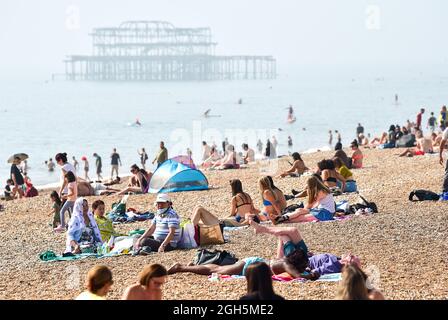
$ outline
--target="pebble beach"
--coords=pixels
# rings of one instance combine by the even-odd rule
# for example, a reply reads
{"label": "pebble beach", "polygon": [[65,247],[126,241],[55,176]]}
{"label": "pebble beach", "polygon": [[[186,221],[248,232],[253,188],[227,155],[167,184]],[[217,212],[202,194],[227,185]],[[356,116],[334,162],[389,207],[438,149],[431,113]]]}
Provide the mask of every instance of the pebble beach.
{"label": "pebble beach", "polygon": [[[428,189],[440,194],[444,169],[438,162],[438,156],[432,155],[398,158],[399,149],[375,150],[363,149],[364,157],[364,169],[352,170],[361,195],[377,204],[379,213],[351,218],[343,221],[278,225],[280,226],[297,226],[312,253],[331,253],[337,255],[351,252],[361,259],[363,269],[370,275],[375,286],[382,291],[386,299],[448,299],[448,202],[427,201],[421,202],[408,201],[408,194],[414,189]],[[46,263],[39,260],[39,254],[48,250],[61,254],[65,247],[65,234],[53,233],[51,226],[49,190],[43,190],[38,197],[11,201],[0,201],[5,208],[0,214],[0,299],[74,299],[84,288],[85,275],[94,265],[101,264],[108,266],[113,272],[114,284],[107,299],[120,299],[126,287],[137,282],[138,275],[145,264],[160,263],[168,268],[175,263],[187,264],[193,260],[196,249],[151,254],[147,256],[134,256],[128,255],[101,259],[91,258],[75,261]],[[258,208],[262,208],[262,201],[258,189],[258,180],[263,174],[266,163],[258,162],[240,170],[204,171],[209,181],[210,191],[171,193],[174,208],[182,218],[188,218],[196,205],[201,205],[222,219],[229,215],[231,195],[229,180],[237,178],[242,181],[244,190],[250,194]],[[170,276],[164,288],[164,299],[177,300],[237,299],[246,293],[246,283],[245,279],[225,280],[212,282],[205,276],[183,273]],[[275,257],[277,245],[274,237],[267,235],[255,235],[252,227],[241,230],[230,231],[230,241],[224,244],[206,247],[229,251],[241,259],[252,255],[270,259]],[[287,299],[298,300],[335,299],[338,282],[298,282],[286,283],[274,282],[275,291]],[[141,211],[154,210],[153,204],[156,194],[131,195],[126,205]],[[294,178],[274,178],[275,183],[286,194],[290,194],[292,189],[301,190],[305,187],[306,177]],[[319,160],[333,157],[333,150],[302,155],[307,167],[314,169]],[[150,221],[116,225],[116,230],[122,233],[149,227]],[[100,198],[106,203],[106,210],[111,208],[112,203],[119,201],[119,196],[95,197],[87,197],[89,204]],[[357,194],[336,196],[336,201],[347,200],[352,204],[362,201]],[[278,160],[278,173],[289,168],[288,158]]]}

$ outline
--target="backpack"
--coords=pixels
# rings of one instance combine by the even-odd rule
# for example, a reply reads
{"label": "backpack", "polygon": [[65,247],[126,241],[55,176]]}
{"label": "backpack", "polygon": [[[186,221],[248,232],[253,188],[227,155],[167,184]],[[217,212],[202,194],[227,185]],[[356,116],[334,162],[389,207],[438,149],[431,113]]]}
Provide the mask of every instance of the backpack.
{"label": "backpack", "polygon": [[197,252],[193,262],[196,265],[214,264],[222,266],[235,264],[238,260],[235,255],[227,251],[222,251],[218,250],[210,251],[206,249],[201,249],[197,251]]}
{"label": "backpack", "polygon": [[377,203],[367,201],[365,198],[360,195],[359,196],[363,202],[361,203],[357,203],[348,207],[348,214],[354,214],[360,209],[371,209],[373,213],[378,213],[378,208],[376,204]]}
{"label": "backpack", "polygon": [[[409,198],[410,201],[426,201],[424,200],[433,201],[438,201],[440,197],[439,195],[433,192],[428,190],[424,190],[418,189],[419,190],[414,190],[410,193]],[[417,200],[414,200],[414,196],[418,197],[417,198]]]}

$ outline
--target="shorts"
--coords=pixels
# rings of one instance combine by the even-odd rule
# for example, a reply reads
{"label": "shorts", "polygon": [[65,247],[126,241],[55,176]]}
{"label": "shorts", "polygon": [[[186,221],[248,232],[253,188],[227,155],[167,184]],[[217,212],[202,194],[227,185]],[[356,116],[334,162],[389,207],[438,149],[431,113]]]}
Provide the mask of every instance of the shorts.
{"label": "shorts", "polygon": [[306,255],[308,254],[308,249],[303,239],[296,244],[295,244],[291,241],[284,243],[283,248],[284,252],[284,256],[288,256],[293,252],[299,249],[303,250]]}
{"label": "shorts", "polygon": [[[346,181],[346,187],[344,191],[345,192],[349,193],[356,192],[357,190],[357,186],[356,181],[352,180],[348,180],[350,181]],[[341,188],[342,188],[342,184],[338,181],[338,187]]]}
{"label": "shorts", "polygon": [[425,152],[420,150],[416,150],[418,151],[415,151],[414,155],[418,156],[421,155],[425,155]]}
{"label": "shorts", "polygon": [[327,221],[334,220],[333,215],[335,214],[325,209],[311,209],[310,212],[314,217],[320,221]]}
{"label": "shorts", "polygon": [[250,257],[242,260],[243,262],[244,260],[245,264],[242,271],[241,275],[244,276],[245,276],[246,271],[248,267],[252,264],[259,262],[267,262],[263,259],[258,257]]}

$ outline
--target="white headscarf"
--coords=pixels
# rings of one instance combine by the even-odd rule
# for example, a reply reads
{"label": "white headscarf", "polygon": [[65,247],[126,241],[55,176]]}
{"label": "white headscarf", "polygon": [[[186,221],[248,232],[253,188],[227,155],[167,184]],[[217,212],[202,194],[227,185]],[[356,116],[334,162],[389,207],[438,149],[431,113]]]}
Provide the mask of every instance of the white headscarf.
{"label": "white headscarf", "polygon": [[[83,212],[83,203],[85,199],[81,197],[76,200],[74,206],[73,213],[68,225],[68,228],[66,244],[66,252],[71,252],[72,248],[70,242],[73,240],[79,242],[80,238],[82,234],[82,230],[86,227]],[[90,226],[92,227],[94,234],[95,242],[102,242],[101,235],[97,224],[94,218],[93,213],[89,210],[87,214],[89,218],[90,222]]]}

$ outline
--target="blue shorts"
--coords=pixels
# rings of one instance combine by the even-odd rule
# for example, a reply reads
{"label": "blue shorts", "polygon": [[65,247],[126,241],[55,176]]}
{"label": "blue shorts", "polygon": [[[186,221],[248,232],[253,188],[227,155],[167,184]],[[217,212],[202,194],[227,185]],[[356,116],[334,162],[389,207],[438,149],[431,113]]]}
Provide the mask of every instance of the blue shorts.
{"label": "blue shorts", "polygon": [[325,221],[334,220],[333,215],[334,217],[334,213],[332,213],[329,211],[325,209],[311,209],[310,212],[312,215],[320,221]]}
{"label": "blue shorts", "polygon": [[[346,181],[346,187],[344,191],[345,192],[349,193],[356,192],[357,190],[357,186],[356,181],[352,180],[348,180],[350,181]],[[342,188],[342,184],[338,181],[337,185],[338,185],[339,188]]]}
{"label": "blue shorts", "polygon": [[249,257],[242,260],[246,263],[245,264],[242,271],[241,275],[244,276],[245,276],[246,271],[248,267],[252,264],[259,262],[267,262],[263,259],[258,257]]}
{"label": "blue shorts", "polygon": [[284,252],[284,256],[287,256],[298,249],[302,249],[307,256],[308,252],[308,249],[303,239],[296,244],[295,244],[291,241],[284,243],[283,248]]}

